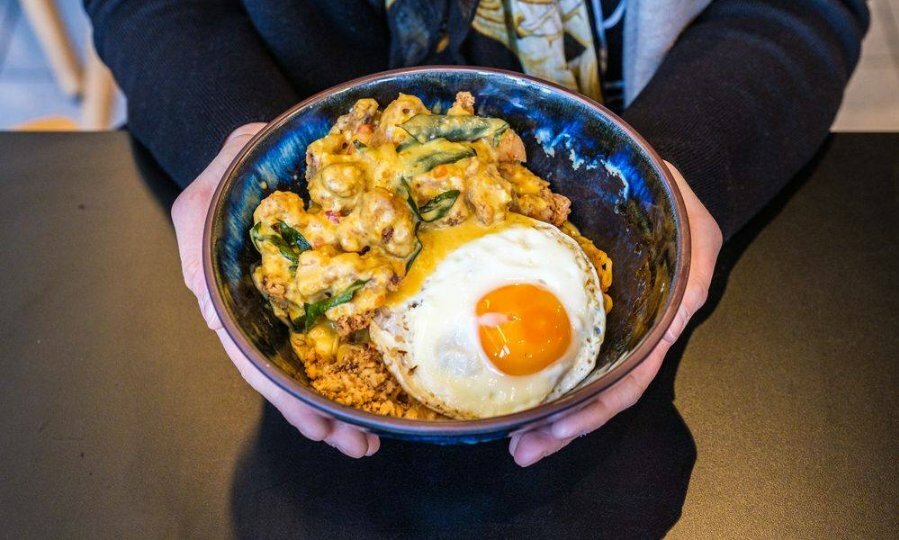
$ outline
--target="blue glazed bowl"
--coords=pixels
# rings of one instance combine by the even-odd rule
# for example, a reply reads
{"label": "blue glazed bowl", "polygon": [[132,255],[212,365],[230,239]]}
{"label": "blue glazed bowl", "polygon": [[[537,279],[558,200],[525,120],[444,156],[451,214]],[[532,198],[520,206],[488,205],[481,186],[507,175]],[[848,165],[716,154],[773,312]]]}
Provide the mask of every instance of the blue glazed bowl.
{"label": "blue glazed bowl", "polygon": [[[350,81],[310,97],[278,117],[257,134],[231,164],[213,198],[204,233],[204,264],[211,298],[228,334],[253,364],[280,387],[325,414],[385,436],[443,444],[483,442],[538,426],[561,413],[582,405],[635,368],[657,344],[672,321],[684,291],[689,262],[689,240],[686,214],[676,186],[659,157],[635,131],[608,110],[584,97],[547,82],[514,73],[492,69],[430,66],[385,72]],[[385,106],[400,92],[417,95],[429,106],[438,104],[446,111],[460,89],[474,94],[478,114],[503,118],[521,135],[527,150],[529,168],[552,183],[552,189],[572,200],[571,221],[613,259],[614,281],[610,292],[615,304],[608,316],[606,338],[593,373],[572,391],[551,402],[516,414],[479,420],[451,421],[418,421],[379,416],[335,403],[312,390],[289,344],[286,327],[271,314],[250,278],[250,267],[258,258],[249,238],[253,211],[262,199],[275,190],[293,190],[305,196],[305,146],[326,134],[333,122],[359,98],[372,97]]]}

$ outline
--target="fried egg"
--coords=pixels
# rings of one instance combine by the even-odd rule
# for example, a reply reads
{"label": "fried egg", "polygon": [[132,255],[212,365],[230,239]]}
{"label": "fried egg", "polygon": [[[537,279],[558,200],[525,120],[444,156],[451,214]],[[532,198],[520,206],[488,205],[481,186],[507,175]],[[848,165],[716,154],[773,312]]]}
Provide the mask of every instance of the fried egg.
{"label": "fried egg", "polygon": [[391,372],[410,395],[442,414],[461,419],[490,417],[517,412],[550,400],[570,390],[592,371],[604,336],[605,319],[600,282],[595,269],[575,241],[551,225],[518,215],[499,226],[482,230],[461,229],[424,235],[422,256],[398,292],[379,311],[369,329],[371,337]]}

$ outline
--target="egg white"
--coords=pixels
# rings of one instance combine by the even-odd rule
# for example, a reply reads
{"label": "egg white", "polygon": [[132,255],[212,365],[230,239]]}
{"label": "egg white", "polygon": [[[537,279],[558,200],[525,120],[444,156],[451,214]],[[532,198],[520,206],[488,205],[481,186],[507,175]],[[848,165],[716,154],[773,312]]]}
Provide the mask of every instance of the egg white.
{"label": "egg white", "polygon": [[[382,354],[386,365],[409,394],[437,411],[456,418],[482,418],[512,413],[529,408],[567,392],[592,371],[604,336],[605,319],[599,278],[595,269],[576,242],[553,226],[533,220],[528,226],[517,225],[468,242],[447,255],[424,281],[419,292],[397,305],[382,308],[369,329],[371,338]],[[521,376],[506,375],[494,365],[481,348],[475,306],[483,295],[502,286],[521,283],[535,284],[551,291],[565,308],[572,326],[572,342],[563,357],[537,373]]]}

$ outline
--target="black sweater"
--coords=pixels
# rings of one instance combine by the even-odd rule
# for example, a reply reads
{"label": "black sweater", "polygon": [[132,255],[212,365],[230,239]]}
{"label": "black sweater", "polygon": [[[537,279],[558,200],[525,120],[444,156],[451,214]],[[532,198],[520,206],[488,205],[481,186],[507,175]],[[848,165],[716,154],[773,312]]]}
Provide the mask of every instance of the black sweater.
{"label": "black sweater", "polygon": [[[857,58],[870,15],[863,0],[715,0],[681,35],[650,82],[623,115],[665,158],[676,165],[729,237],[757,212],[809,159],[826,136]],[[267,121],[307,95],[346,80],[389,68],[390,36],[382,2],[373,0],[84,0],[93,22],[96,47],[128,98],[129,128],[182,187],[191,181],[215,156],[228,132],[249,121]],[[462,47],[464,63],[510,67],[485,47]]]}

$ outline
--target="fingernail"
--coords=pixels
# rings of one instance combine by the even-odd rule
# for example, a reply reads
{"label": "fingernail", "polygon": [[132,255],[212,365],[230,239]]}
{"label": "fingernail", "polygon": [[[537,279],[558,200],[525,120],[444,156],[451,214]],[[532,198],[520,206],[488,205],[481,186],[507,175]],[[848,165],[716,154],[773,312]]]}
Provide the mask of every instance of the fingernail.
{"label": "fingernail", "polygon": [[560,422],[552,425],[551,430],[553,437],[560,439],[564,439],[576,436],[578,431],[572,425],[565,423]]}
{"label": "fingernail", "polygon": [[547,455],[544,453],[536,453],[528,457],[517,462],[519,466],[524,467],[528,467],[534,464],[541,459]]}
{"label": "fingernail", "polygon": [[364,449],[360,448],[356,448],[352,445],[348,446],[340,443],[336,443],[336,448],[344,454],[355,459],[358,459],[365,456],[368,450],[368,444],[366,440],[364,443],[365,447]]}
{"label": "fingernail", "polygon": [[510,453],[514,455],[517,448],[519,444],[521,437],[519,436],[514,436],[511,438],[510,445]]}
{"label": "fingernail", "polygon": [[368,449],[365,455],[367,457],[374,455],[379,449],[380,444],[378,438],[374,436],[367,436]]}

